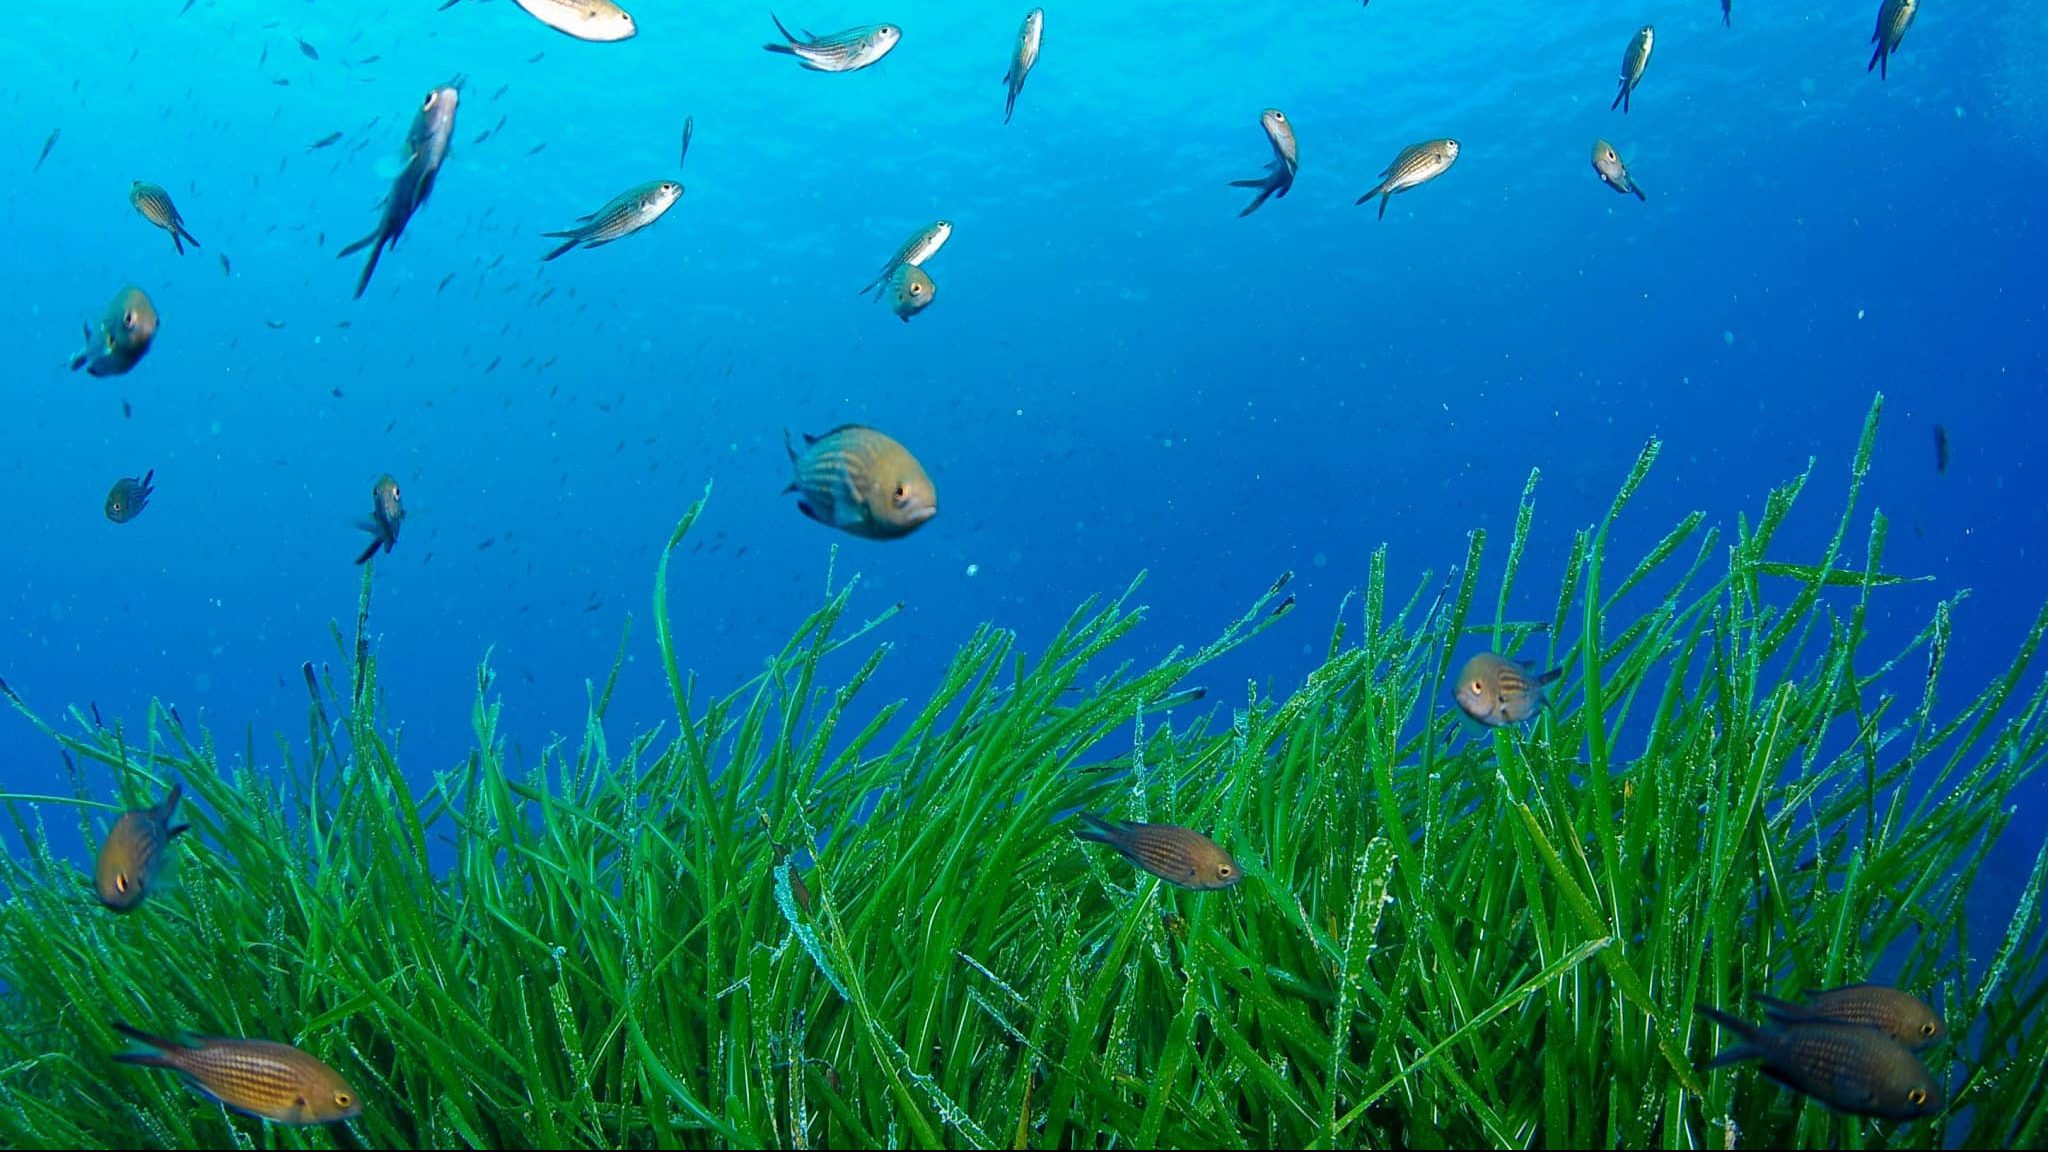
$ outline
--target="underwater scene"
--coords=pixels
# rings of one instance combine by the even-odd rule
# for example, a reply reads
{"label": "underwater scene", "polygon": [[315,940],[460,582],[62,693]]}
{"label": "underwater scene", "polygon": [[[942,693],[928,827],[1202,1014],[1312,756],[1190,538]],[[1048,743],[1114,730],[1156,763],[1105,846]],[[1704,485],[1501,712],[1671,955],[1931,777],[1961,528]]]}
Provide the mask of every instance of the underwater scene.
{"label": "underwater scene", "polygon": [[1064,7],[968,0],[91,0],[16,7],[0,33],[7,419],[0,426],[10,573],[0,593],[0,1145],[22,1148],[2048,1148],[2048,582],[2042,187],[2048,182],[2048,10],[2010,0],[1663,0],[1542,8],[1491,0],[1095,0]]}

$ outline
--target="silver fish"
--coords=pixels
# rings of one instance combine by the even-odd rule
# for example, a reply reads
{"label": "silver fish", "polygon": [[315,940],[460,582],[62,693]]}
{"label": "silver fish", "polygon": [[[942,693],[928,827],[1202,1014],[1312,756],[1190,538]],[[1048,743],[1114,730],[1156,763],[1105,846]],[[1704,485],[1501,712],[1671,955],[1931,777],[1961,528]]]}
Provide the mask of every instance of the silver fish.
{"label": "silver fish", "polygon": [[343,258],[374,244],[355,291],[355,298],[360,299],[373,275],[383,250],[396,243],[413,214],[427,202],[448,152],[459,99],[458,87],[450,85],[430,90],[409,127],[406,142],[406,161],[386,198],[379,224],[372,233],[340,250],[337,258]]}
{"label": "silver fish", "polygon": [[1003,80],[1007,87],[1005,124],[1010,122],[1016,100],[1039,54],[1043,31],[1044,13],[1042,8],[1034,8],[1027,15],[1019,31],[1010,66]]}
{"label": "silver fish", "polygon": [[[898,267],[903,265],[920,266],[935,255],[948,242],[953,231],[953,224],[946,220],[938,220],[921,230],[901,245],[873,279],[856,294],[864,295],[885,285]],[[882,299],[882,294],[878,292],[877,299]]]}
{"label": "silver fish", "polygon": [[1618,92],[1610,108],[1619,107],[1626,115],[1629,110],[1630,96],[1644,74],[1654,46],[1654,27],[1646,24],[1633,37],[1624,52]]}
{"label": "silver fish", "polygon": [[171,234],[179,254],[183,255],[185,243],[189,242],[196,250],[201,245],[186,229],[179,213],[166,191],[159,186],[141,181],[132,181],[130,197],[131,203],[151,223]]}
{"label": "silver fish", "polygon": [[542,258],[550,261],[580,245],[587,248],[599,247],[645,228],[660,219],[685,191],[680,183],[667,180],[656,180],[637,185],[615,196],[596,212],[582,217],[579,227],[566,231],[542,233],[549,237],[567,237],[567,241]]}
{"label": "silver fish", "polygon": [[1644,192],[1632,179],[1625,164],[1614,147],[1603,139],[1596,139],[1592,154],[1592,165],[1603,181],[1617,192],[1625,194],[1632,193],[1640,200],[1647,200]]}
{"label": "silver fish", "polygon": [[910,264],[902,264],[891,274],[886,294],[894,314],[906,323],[916,314],[928,307],[935,299],[936,287],[929,275],[920,267]]}
{"label": "silver fish", "polygon": [[1918,0],[1882,0],[1871,42],[1876,45],[1867,70],[1878,69],[1882,79],[1888,78],[1888,57],[1897,50],[1917,12]]}
{"label": "silver fish", "polygon": [[1257,195],[1240,213],[1241,218],[1255,212],[1270,196],[1284,198],[1291,189],[1298,167],[1298,147],[1292,126],[1283,112],[1276,108],[1267,108],[1261,115],[1261,122],[1275,156],[1267,168],[1267,174],[1259,178],[1232,181],[1230,186],[1259,189]]}
{"label": "silver fish", "polygon": [[1435,139],[1421,142],[1402,149],[1391,164],[1381,174],[1382,182],[1355,202],[1361,205],[1375,196],[1380,196],[1379,218],[1383,220],[1390,195],[1416,187],[1441,175],[1453,165],[1459,156],[1460,146],[1455,139]]}
{"label": "silver fish", "polygon": [[117,292],[104,311],[96,331],[91,325],[82,325],[85,344],[71,359],[70,366],[74,371],[83,368],[90,376],[101,377],[124,374],[133,368],[150,350],[159,326],[159,316],[150,297],[138,287],[129,285]]}
{"label": "silver fish", "polygon": [[871,66],[888,54],[900,41],[901,29],[891,24],[868,25],[822,36],[800,29],[802,39],[792,34],[771,12],[771,19],[787,42],[765,44],[764,50],[796,56],[805,69],[826,72],[851,72]]}
{"label": "silver fish", "polygon": [[612,0],[513,0],[519,7],[546,25],[571,37],[588,42],[616,42],[632,38],[638,32],[633,17]]}

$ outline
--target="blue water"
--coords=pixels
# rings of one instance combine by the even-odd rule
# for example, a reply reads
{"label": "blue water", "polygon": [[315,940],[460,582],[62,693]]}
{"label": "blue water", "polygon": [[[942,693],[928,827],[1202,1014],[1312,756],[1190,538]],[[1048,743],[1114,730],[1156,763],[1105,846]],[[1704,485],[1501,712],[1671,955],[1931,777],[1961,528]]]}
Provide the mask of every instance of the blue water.
{"label": "blue water", "polygon": [[[1730,29],[1711,0],[1602,5],[1097,1],[1049,8],[1042,56],[1006,128],[1000,79],[1026,4],[816,1],[778,14],[816,31],[887,19],[906,29],[896,52],[866,72],[820,75],[760,49],[774,32],[762,5],[638,2],[636,40],[584,45],[544,28],[508,1],[408,2],[99,1],[15,7],[0,38],[6,266],[0,674],[49,719],[86,701],[133,723],[157,696],[239,748],[244,730],[306,732],[302,660],[338,662],[328,622],[352,623],[371,482],[388,470],[402,480],[411,516],[378,572],[373,628],[404,757],[422,775],[465,754],[476,663],[490,651],[512,738],[530,763],[553,733],[576,732],[630,614],[634,632],[611,726],[640,730],[665,716],[647,609],[659,546],[708,481],[715,495],[673,588],[684,659],[716,690],[747,677],[821,598],[829,559],[864,578],[859,616],[905,601],[872,702],[922,694],[976,622],[995,621],[1040,644],[1080,601],[1150,571],[1136,656],[1209,639],[1284,570],[1298,572],[1295,616],[1215,673],[1225,699],[1248,677],[1286,690],[1315,662],[1342,601],[1385,541],[1399,592],[1463,559],[1468,529],[1490,531],[1488,605],[1525,477],[1544,474],[1514,614],[1548,617],[1572,530],[1597,520],[1646,439],[1665,452],[1615,541],[1630,559],[1693,508],[1725,528],[1816,457],[1815,482],[1774,555],[1814,563],[1835,523],[1859,426],[1874,392],[1887,396],[1876,461],[1849,545],[1859,560],[1872,506],[1892,519],[1887,568],[1938,577],[1879,599],[1873,664],[1962,587],[1944,696],[1960,703],[2005,665],[2044,595],[2042,185],[2048,174],[2048,17],[2018,4],[1927,3],[1884,81],[1864,69],[1876,3],[1737,4]],[[878,544],[826,530],[795,511],[781,436],[853,421],[885,428],[920,456],[938,484],[941,515],[908,539]],[[466,76],[452,153],[435,192],[359,302],[341,246],[373,228],[406,121],[431,86]],[[81,323],[128,281],[155,297],[163,329],[131,375],[101,381],[65,370]],[[629,185],[666,176],[688,192],[653,230],[544,265],[545,238]],[[938,300],[908,326],[855,294],[901,241],[939,216],[958,228],[930,268]],[[1401,146],[1436,135],[1463,142],[1455,168],[1388,207],[1353,206]],[[13,711],[0,711],[0,788],[64,792],[57,752]],[[1270,104],[1294,121],[1303,163],[1292,195],[1236,218],[1269,154],[1257,117]],[[205,248],[182,257],[125,202],[131,179],[165,185]],[[1623,46],[1644,21],[1660,35],[1630,115],[1608,110]],[[154,467],[158,494],[132,524],[103,518],[108,485]],[[2024,865],[2048,824],[2048,790],[2033,784],[2001,868]],[[1596,135],[1621,149],[1648,202],[1604,188],[1587,160]],[[1934,470],[1934,425],[1954,444],[1947,474]],[[685,115],[697,125],[686,164],[676,156]]]}

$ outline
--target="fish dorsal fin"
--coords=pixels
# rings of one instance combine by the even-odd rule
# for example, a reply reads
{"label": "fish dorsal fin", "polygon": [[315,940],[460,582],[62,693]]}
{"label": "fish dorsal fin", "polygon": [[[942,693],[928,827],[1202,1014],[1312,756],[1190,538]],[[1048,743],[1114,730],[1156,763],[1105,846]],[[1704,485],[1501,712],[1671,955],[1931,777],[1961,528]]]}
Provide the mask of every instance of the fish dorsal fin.
{"label": "fish dorsal fin", "polygon": [[867,427],[856,423],[846,423],[831,429],[821,437],[811,438],[806,439],[813,441],[851,431],[867,431]]}

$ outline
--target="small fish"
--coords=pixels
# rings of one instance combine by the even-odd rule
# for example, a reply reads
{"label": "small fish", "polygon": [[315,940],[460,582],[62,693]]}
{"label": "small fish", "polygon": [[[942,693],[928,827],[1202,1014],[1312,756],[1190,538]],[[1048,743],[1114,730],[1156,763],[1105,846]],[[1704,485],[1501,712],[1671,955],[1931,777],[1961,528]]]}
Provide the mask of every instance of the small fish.
{"label": "small fish", "polygon": [[271,1041],[190,1035],[181,1041],[157,1037],[116,1020],[112,1027],[149,1049],[116,1054],[116,1061],[146,1067],[165,1068],[179,1073],[190,1088],[230,1108],[258,1118],[289,1125],[330,1124],[351,1120],[361,1114],[360,1097],[338,1073],[316,1058],[292,1046]]}
{"label": "small fish", "polygon": [[149,297],[139,287],[127,286],[118,291],[105,311],[96,333],[90,325],[85,326],[85,346],[73,356],[69,366],[74,370],[83,368],[92,376],[99,377],[126,374],[149,352],[159,325],[158,313]]}
{"label": "small fish", "polygon": [[1949,444],[1948,435],[1944,426],[1937,424],[1934,428],[1935,457],[1938,474],[1945,474],[1949,459]]}
{"label": "small fish", "polygon": [[302,38],[295,38],[302,54],[311,60],[318,61],[320,58],[319,54],[315,47]]}
{"label": "small fish", "polygon": [[61,134],[61,128],[53,129],[47,138],[32,169],[32,174],[40,169],[41,165],[51,153],[58,141]]}
{"label": "small fish", "polygon": [[163,802],[155,807],[124,812],[101,845],[96,865],[95,886],[99,901],[110,910],[123,913],[134,910],[145,900],[163,863],[165,851],[172,839],[189,830],[189,825],[170,823],[183,791],[181,782],[175,784]]}
{"label": "small fish", "polygon": [[1877,1028],[1827,1023],[1805,1023],[1783,1028],[1767,1028],[1753,1024],[1701,1004],[1698,1011],[1738,1036],[1742,1042],[1714,1056],[1710,1068],[1750,1059],[1761,1059],[1764,1074],[1840,1112],[1872,1117],[1906,1120],[1931,1114],[1943,1107],[1944,1091],[1915,1056]]}
{"label": "small fish", "polygon": [[877,290],[884,286],[898,267],[904,265],[920,266],[935,255],[948,242],[954,229],[951,221],[939,220],[927,226],[901,245],[873,279],[856,294],[864,295],[870,291],[877,291],[877,300],[883,298],[883,293]]}
{"label": "small fish", "polygon": [[1618,107],[1627,115],[1631,95],[1640,82],[1650,58],[1654,42],[1654,27],[1646,24],[1634,35],[1624,52],[1618,93],[1610,108]]}
{"label": "small fish", "polygon": [[1380,197],[1379,218],[1383,220],[1391,195],[1416,187],[1441,175],[1453,165],[1459,156],[1460,146],[1455,139],[1435,139],[1421,142],[1402,149],[1391,164],[1381,173],[1382,182],[1355,202],[1361,205],[1376,196]]}
{"label": "small fish", "polygon": [[1197,890],[1212,890],[1232,887],[1243,879],[1243,873],[1230,854],[1208,837],[1178,825],[1115,821],[1085,811],[1078,813],[1085,827],[1075,833],[1080,840],[1108,845],[1144,871],[1182,887]]}
{"label": "small fish", "polygon": [[1043,33],[1044,13],[1042,8],[1034,8],[1026,16],[1018,34],[1009,69],[1003,79],[1007,89],[1004,124],[1010,123],[1016,100],[1038,58]]}
{"label": "small fish", "polygon": [[148,498],[153,494],[153,468],[140,478],[123,478],[116,481],[110,490],[105,502],[104,509],[106,517],[114,523],[127,523],[135,518],[145,509]]}
{"label": "small fish", "polygon": [[1544,686],[1554,682],[1563,674],[1560,668],[1532,677],[1533,666],[1525,662],[1517,662],[1489,652],[1475,655],[1467,661],[1460,673],[1456,694],[1457,704],[1471,719],[1490,727],[1519,723],[1536,714],[1545,702]]}
{"label": "small fish", "polygon": [[1603,139],[1596,139],[1592,154],[1592,164],[1602,180],[1617,192],[1625,194],[1632,193],[1640,200],[1646,200],[1645,193],[1632,179],[1624,163],[1613,146]]}
{"label": "small fish", "polygon": [[1721,7],[1724,19],[1724,26],[1732,26],[1731,11],[1732,0],[1721,0]]}
{"label": "small fish", "polygon": [[817,437],[806,434],[801,455],[785,429],[785,444],[795,475],[783,493],[799,493],[798,510],[816,522],[874,540],[904,537],[934,517],[938,510],[935,487],[920,463],[898,441],[872,428],[848,423]]}
{"label": "small fish", "polygon": [[546,25],[573,38],[588,42],[611,43],[633,38],[638,30],[633,17],[612,0],[513,0],[519,7]]}
{"label": "small fish", "polygon": [[1871,40],[1876,46],[1866,71],[1876,69],[1880,71],[1881,79],[1888,78],[1888,57],[1897,51],[1910,25],[1917,14],[1918,0],[1882,0]]}
{"label": "small fish", "polygon": [[344,134],[340,131],[334,131],[309,145],[305,151],[310,152],[326,148],[340,141]]}
{"label": "small fish", "polygon": [[908,323],[911,317],[929,306],[935,298],[936,286],[928,274],[917,265],[903,264],[890,277],[886,294],[892,310],[903,322]]}
{"label": "small fish", "polygon": [[183,255],[185,243],[189,242],[196,250],[201,244],[186,230],[180,214],[166,191],[159,186],[141,181],[132,181],[130,196],[131,203],[141,215],[153,224],[171,234],[178,253]]}
{"label": "small fish", "polygon": [[686,116],[685,123],[681,139],[681,145],[679,155],[679,169],[686,160],[688,151],[693,138],[694,130],[694,116]]}
{"label": "small fish", "polygon": [[353,296],[360,300],[373,274],[384,249],[396,243],[410,219],[427,201],[447,155],[459,99],[458,88],[450,84],[429,91],[408,130],[406,142],[406,161],[384,202],[380,223],[371,234],[341,249],[337,258],[343,258],[374,244]]}
{"label": "small fish", "polygon": [[803,39],[793,35],[771,12],[771,19],[787,42],[766,44],[764,50],[796,56],[805,69],[826,72],[851,72],[871,66],[888,54],[901,40],[901,29],[891,24],[867,25],[823,36],[800,29]]}
{"label": "small fish", "polygon": [[355,562],[359,565],[368,562],[380,548],[388,554],[395,545],[405,513],[402,505],[399,484],[393,476],[384,473],[373,485],[373,510],[371,519],[359,522],[359,527],[372,534],[372,540]]}
{"label": "small fish", "polygon": [[1887,986],[1863,983],[1810,994],[1803,1005],[1768,997],[1758,998],[1771,1022],[1783,1026],[1823,1023],[1866,1026],[1879,1029],[1909,1050],[1918,1052],[1937,1044],[1947,1035],[1944,1020],[1934,1009],[1915,996]]}
{"label": "small fish", "polygon": [[667,180],[656,180],[637,185],[615,196],[594,213],[583,216],[579,227],[566,231],[548,232],[541,235],[554,238],[567,237],[566,241],[542,258],[549,262],[579,246],[593,248],[605,245],[638,231],[656,222],[671,208],[685,190],[680,183]]}
{"label": "small fish", "polygon": [[220,253],[219,258],[224,276],[232,276],[232,266],[229,257],[224,253]]}
{"label": "small fish", "polygon": [[1230,186],[1259,189],[1257,195],[1240,213],[1240,219],[1257,210],[1270,197],[1284,198],[1291,189],[1298,167],[1298,147],[1292,126],[1283,112],[1275,107],[1262,111],[1260,120],[1275,156],[1267,168],[1267,175],[1257,178],[1232,181]]}

